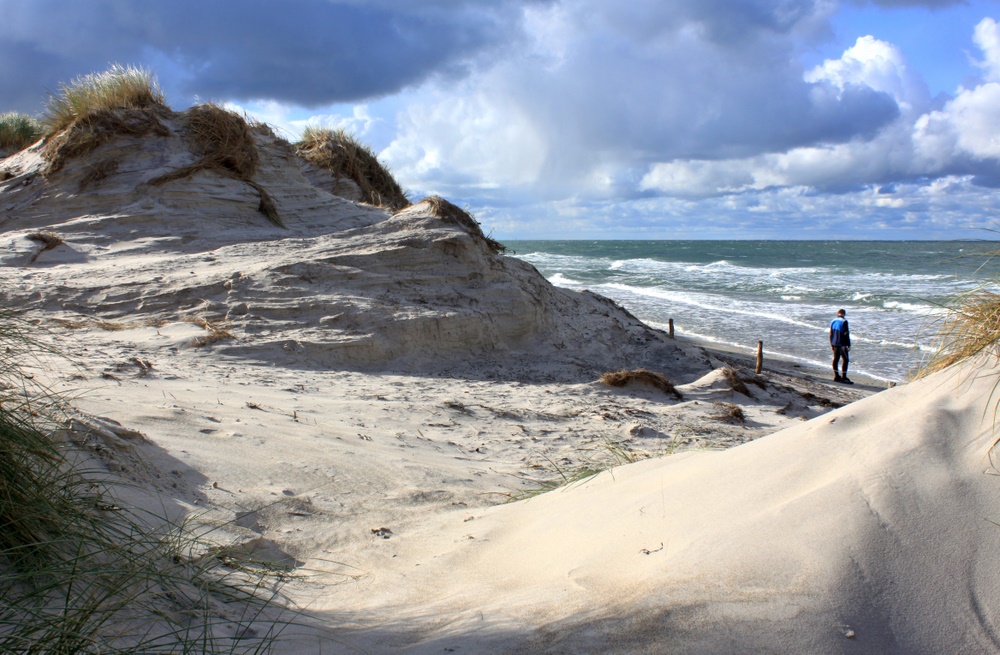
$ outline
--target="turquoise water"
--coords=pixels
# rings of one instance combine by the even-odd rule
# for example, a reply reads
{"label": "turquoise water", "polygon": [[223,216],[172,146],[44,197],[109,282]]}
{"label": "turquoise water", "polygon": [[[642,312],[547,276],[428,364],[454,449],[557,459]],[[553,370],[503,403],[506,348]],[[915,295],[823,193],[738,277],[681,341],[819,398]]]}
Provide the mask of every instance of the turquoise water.
{"label": "turquoise water", "polygon": [[1000,273],[998,262],[990,260],[986,253],[999,247],[995,242],[717,241],[509,241],[504,244],[558,286],[594,291],[617,301],[648,324],[665,329],[671,317],[678,332],[754,352],[758,340],[764,340],[766,351],[818,367],[829,368],[828,330],[838,308],[846,309],[852,332],[852,371],[885,380],[901,380],[927,359],[934,347],[934,334],[949,298],[974,289]]}

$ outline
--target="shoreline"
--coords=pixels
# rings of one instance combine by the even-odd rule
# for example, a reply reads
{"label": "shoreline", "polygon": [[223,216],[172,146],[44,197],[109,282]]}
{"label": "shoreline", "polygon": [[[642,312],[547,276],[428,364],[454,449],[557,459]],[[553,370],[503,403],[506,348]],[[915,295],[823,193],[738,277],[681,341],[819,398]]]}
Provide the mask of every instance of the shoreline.
{"label": "shoreline", "polygon": [[[898,382],[884,380],[859,373],[849,372],[849,376],[855,385],[843,385],[832,380],[832,367],[828,368],[795,360],[778,354],[769,355],[765,347],[763,355],[763,372],[771,371],[787,375],[799,377],[817,383],[827,383],[833,387],[858,388],[875,393],[882,390],[907,383],[906,380]],[[699,347],[710,353],[716,353],[721,360],[731,359],[737,361],[741,366],[752,369],[756,366],[756,355],[742,348],[697,337],[684,336],[675,334],[675,338]]]}

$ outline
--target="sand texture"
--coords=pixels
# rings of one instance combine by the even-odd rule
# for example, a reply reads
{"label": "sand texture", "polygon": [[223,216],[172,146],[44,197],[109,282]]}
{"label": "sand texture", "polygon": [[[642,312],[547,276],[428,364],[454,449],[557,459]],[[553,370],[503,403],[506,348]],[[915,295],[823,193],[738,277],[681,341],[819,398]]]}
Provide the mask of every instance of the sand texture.
{"label": "sand texture", "polygon": [[[278,653],[998,653],[1000,480],[991,460],[997,367],[985,361],[881,392],[872,385],[836,386],[820,373],[772,363],[758,376],[746,360],[649,328],[606,298],[554,288],[528,264],[496,252],[479,231],[424,202],[395,213],[357,202],[356,188],[309,166],[264,129],[255,134],[262,161],[253,180],[271,196],[285,228],[260,213],[261,193],[247,182],[209,170],[159,185],[151,182],[198,159],[173,118],[165,117],[163,134],[116,137],[48,172],[41,145],[0,159],[0,277],[4,304],[38,327],[36,334],[68,357],[47,357],[34,369],[38,380],[73,400],[70,436],[127,486],[127,499],[212,528],[215,539],[295,572],[283,589],[299,613],[274,646]],[[641,368],[665,374],[676,394],[638,382],[613,388],[598,381],[603,373]],[[540,486],[565,479],[570,483],[538,495]]]}

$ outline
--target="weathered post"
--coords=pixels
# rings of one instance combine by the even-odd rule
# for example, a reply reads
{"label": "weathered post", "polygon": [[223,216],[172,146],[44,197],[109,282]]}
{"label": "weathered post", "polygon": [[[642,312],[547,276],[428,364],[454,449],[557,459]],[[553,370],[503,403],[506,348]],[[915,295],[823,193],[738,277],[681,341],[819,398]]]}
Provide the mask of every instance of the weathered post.
{"label": "weathered post", "polygon": [[759,339],[757,346],[757,352],[755,372],[756,374],[760,374],[762,372],[763,362],[763,341]]}
{"label": "weathered post", "polygon": [[670,338],[674,338],[674,322],[672,318],[668,318],[668,335]]}

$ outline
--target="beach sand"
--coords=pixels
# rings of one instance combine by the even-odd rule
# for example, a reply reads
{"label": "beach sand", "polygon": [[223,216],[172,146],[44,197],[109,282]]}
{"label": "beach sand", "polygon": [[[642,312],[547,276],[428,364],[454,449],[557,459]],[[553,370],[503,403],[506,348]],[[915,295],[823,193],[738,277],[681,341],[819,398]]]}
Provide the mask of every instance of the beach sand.
{"label": "beach sand", "polygon": [[[293,571],[282,590],[297,614],[275,643],[277,653],[743,653],[943,653],[1000,651],[994,618],[1000,611],[998,477],[992,463],[995,365],[987,362],[886,390],[872,381],[835,385],[826,373],[768,359],[759,377],[746,357],[650,329],[609,300],[554,288],[526,263],[495,253],[479,233],[422,203],[395,214],[333,195],[304,173],[280,142],[261,134],[259,183],[271,193],[287,227],[276,227],[257,212],[258,194],[240,181],[206,172],[158,187],[147,181],[192,160],[181,138],[117,139],[45,178],[38,150],[26,150],[0,162],[12,175],[0,185],[4,303],[38,328],[37,336],[68,357],[47,357],[32,367],[37,380],[73,401],[72,439],[124,482],[121,498],[210,531],[210,539]],[[640,383],[614,389],[598,381],[603,372],[640,367],[664,373],[675,385],[680,397]],[[114,175],[82,190],[89,166],[101,159],[121,161]],[[45,248],[38,231],[57,234],[62,243]],[[539,495],[547,482],[567,482]]]}

